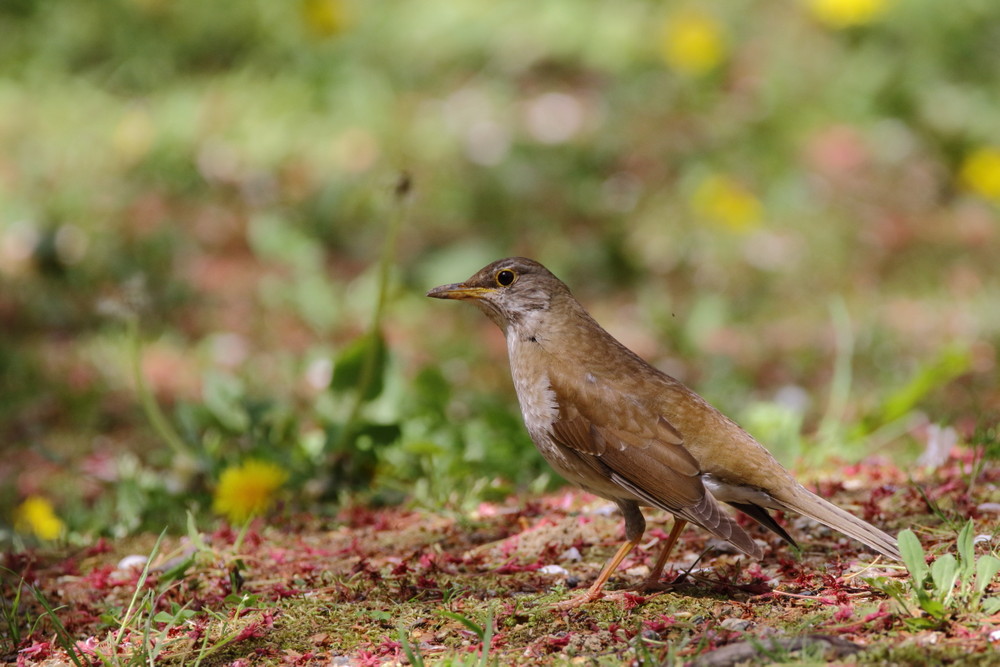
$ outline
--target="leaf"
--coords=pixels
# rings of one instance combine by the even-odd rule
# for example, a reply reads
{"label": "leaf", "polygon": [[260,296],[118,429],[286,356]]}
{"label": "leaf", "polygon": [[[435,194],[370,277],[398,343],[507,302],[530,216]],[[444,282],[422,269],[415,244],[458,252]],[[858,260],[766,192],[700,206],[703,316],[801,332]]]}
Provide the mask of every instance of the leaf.
{"label": "leaf", "polygon": [[974,572],[975,564],[975,558],[973,540],[973,523],[971,519],[965,524],[959,534],[957,541],[957,549],[959,554],[961,579],[963,587],[967,586],[971,581]]}
{"label": "leaf", "polygon": [[189,508],[186,512],[186,517],[187,537],[196,550],[203,552],[207,552],[208,548],[200,532],[197,528],[195,517]]}
{"label": "leaf", "polygon": [[242,383],[238,378],[213,371],[209,371],[204,374],[202,392],[205,405],[214,417],[228,430],[238,433],[243,433],[249,428],[250,418],[241,402],[244,395],[244,388]]}
{"label": "leaf", "polygon": [[476,635],[481,640],[485,637],[485,629],[464,615],[448,611],[441,610],[437,613],[446,618],[459,622]]}
{"label": "leaf", "polygon": [[323,251],[319,241],[305,234],[289,221],[277,215],[260,214],[254,216],[249,220],[247,228],[247,238],[253,253],[264,260],[284,263],[293,268],[307,270],[322,266]]}
{"label": "leaf", "polygon": [[996,613],[1000,612],[1000,597],[993,597],[986,599],[983,603],[983,609],[986,615],[990,616]]}
{"label": "leaf", "polygon": [[923,583],[928,573],[924,551],[918,539],[910,529],[905,529],[898,534],[897,541],[901,555],[917,589],[922,590]]}
{"label": "leaf", "polygon": [[907,618],[903,619],[904,624],[911,630],[915,631],[931,629],[937,628],[939,624],[937,622],[930,619],[919,617],[915,617],[911,618]]}
{"label": "leaf", "polygon": [[959,561],[951,554],[946,554],[933,562],[930,568],[930,572],[934,585],[935,592],[937,597],[942,603],[947,604],[952,595],[955,584],[959,576]]}
{"label": "leaf", "polygon": [[188,571],[194,564],[194,555],[192,554],[177,563],[161,574],[159,580],[163,582],[179,581],[184,579]]}
{"label": "leaf", "polygon": [[336,360],[330,386],[333,391],[343,393],[354,391],[361,392],[362,400],[369,401],[379,396],[383,389],[388,354],[386,344],[380,332],[370,332],[355,339],[344,348]]}
{"label": "leaf", "polygon": [[987,587],[1000,570],[1000,558],[990,555],[984,555],[977,560],[976,567],[976,572],[975,591],[981,594],[984,593]]}
{"label": "leaf", "polygon": [[423,667],[425,664],[419,650],[415,651],[411,645],[409,639],[409,634],[404,624],[400,622],[397,629],[399,640],[409,661],[409,663],[415,667]]}
{"label": "leaf", "polygon": [[890,423],[910,412],[923,398],[933,390],[948,383],[968,369],[971,357],[967,347],[960,345],[953,345],[943,350],[937,359],[920,369],[908,383],[889,393],[881,408],[880,423]]}
{"label": "leaf", "polygon": [[366,423],[358,428],[356,439],[364,438],[368,438],[372,447],[384,446],[393,444],[401,437],[401,429],[399,425],[392,423],[388,424]]}
{"label": "leaf", "polygon": [[937,619],[944,619],[947,615],[947,611],[944,605],[939,600],[924,596],[919,601],[920,607],[928,614]]}

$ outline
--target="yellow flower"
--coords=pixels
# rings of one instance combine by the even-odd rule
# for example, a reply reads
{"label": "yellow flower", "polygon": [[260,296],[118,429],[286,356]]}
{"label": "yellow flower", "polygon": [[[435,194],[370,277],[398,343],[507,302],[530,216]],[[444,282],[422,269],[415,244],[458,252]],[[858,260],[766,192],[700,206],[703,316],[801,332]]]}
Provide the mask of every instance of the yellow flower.
{"label": "yellow flower", "polygon": [[871,23],[884,14],[890,4],[890,0],[808,0],[809,6],[814,16],[821,22],[838,29]]}
{"label": "yellow flower", "polygon": [[135,164],[147,155],[155,143],[156,135],[156,127],[151,116],[144,108],[133,108],[126,112],[117,123],[112,136],[112,147],[119,158],[128,165]]}
{"label": "yellow flower", "polygon": [[288,473],[279,466],[272,463],[256,460],[249,460],[240,466],[227,468],[223,471],[214,497],[213,508],[215,512],[226,516],[232,523],[240,523],[254,516],[264,513],[273,503],[275,494],[288,478]]}
{"label": "yellow flower", "polygon": [[302,0],[302,14],[306,24],[315,34],[324,37],[332,36],[345,30],[350,22],[349,11],[345,4],[344,0]]}
{"label": "yellow flower", "polygon": [[757,225],[762,215],[762,206],[759,200],[736,180],[728,176],[713,174],[703,179],[692,193],[691,204],[697,214],[726,226],[735,231],[746,231]]}
{"label": "yellow flower", "polygon": [[966,188],[982,197],[1000,201],[1000,148],[987,147],[978,149],[965,157],[960,168],[959,175],[960,180]]}
{"label": "yellow flower", "polygon": [[32,494],[24,500],[14,511],[15,527],[18,532],[27,533],[33,533],[39,538],[45,540],[52,540],[56,538],[63,532],[64,524],[55,513],[53,506],[46,498]]}
{"label": "yellow flower", "polygon": [[706,73],[718,65],[724,58],[727,48],[724,32],[720,23],[710,15],[693,8],[685,8],[673,12],[668,16],[662,26],[660,48],[662,56],[668,65],[681,72],[694,75]]}

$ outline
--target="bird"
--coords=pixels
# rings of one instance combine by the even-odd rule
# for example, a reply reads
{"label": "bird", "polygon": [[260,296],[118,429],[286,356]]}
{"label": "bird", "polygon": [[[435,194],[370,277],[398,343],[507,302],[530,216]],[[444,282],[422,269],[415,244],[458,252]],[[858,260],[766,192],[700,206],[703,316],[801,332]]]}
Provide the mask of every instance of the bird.
{"label": "bird", "polygon": [[510,257],[490,263],[463,282],[438,286],[426,293],[431,298],[471,301],[503,331],[507,345],[511,374],[526,429],[543,458],[564,479],[589,492],[615,502],[625,521],[625,540],[586,592],[555,606],[566,610],[601,599],[606,582],[643,536],[646,524],[640,506],[663,509],[674,516],[672,529],[645,583],[653,589],[684,526],[694,523],[753,559],[761,559],[764,551],[720,504],[729,504],[795,547],[795,541],[768,511],[797,512],[861,542],[889,559],[901,560],[895,538],[805,488],[755,438],[681,382],[649,364],[602,328],[576,299],[566,285],[539,262],[523,257]]}

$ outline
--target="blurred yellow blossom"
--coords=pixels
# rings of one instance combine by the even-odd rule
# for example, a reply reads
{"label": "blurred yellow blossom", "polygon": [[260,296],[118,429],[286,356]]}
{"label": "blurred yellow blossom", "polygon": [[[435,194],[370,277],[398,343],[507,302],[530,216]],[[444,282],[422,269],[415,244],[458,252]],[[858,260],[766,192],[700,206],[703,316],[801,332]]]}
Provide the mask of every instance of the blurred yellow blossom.
{"label": "blurred yellow blossom", "polygon": [[762,215],[762,206],[759,200],[741,184],[729,176],[714,174],[703,179],[692,192],[691,203],[694,211],[699,215],[722,224],[735,231],[745,231],[757,226]]}
{"label": "blurred yellow blossom", "polygon": [[306,24],[313,33],[323,37],[333,36],[345,30],[350,22],[349,12],[344,0],[302,0],[302,14]]}
{"label": "blurred yellow blossom", "polygon": [[662,26],[660,48],[662,56],[668,65],[681,72],[695,75],[705,73],[717,66],[725,57],[727,49],[726,39],[722,25],[708,13],[692,8],[684,8],[675,11],[668,15]]}
{"label": "blurred yellow blossom", "polygon": [[254,516],[264,513],[272,504],[277,491],[288,478],[288,473],[277,464],[256,460],[250,460],[239,466],[226,468],[222,473],[214,497],[213,510],[217,513],[224,515],[233,523],[240,523]]}
{"label": "blurred yellow blossom", "polygon": [[46,498],[36,495],[30,495],[14,510],[15,528],[20,533],[33,533],[39,538],[45,540],[53,540],[61,534],[64,528],[64,524],[55,513],[53,506]]}
{"label": "blurred yellow blossom", "polygon": [[112,147],[119,158],[126,164],[130,165],[138,162],[147,155],[155,143],[156,135],[156,127],[148,111],[143,108],[135,107],[125,112],[116,125],[112,138]]}
{"label": "blurred yellow blossom", "polygon": [[890,4],[890,0],[807,0],[813,15],[820,21],[834,28],[844,28],[871,23],[884,14]]}
{"label": "blurred yellow blossom", "polygon": [[974,151],[965,157],[960,168],[959,177],[962,184],[971,191],[983,197],[995,200],[1000,200],[1000,148],[994,147],[985,147]]}

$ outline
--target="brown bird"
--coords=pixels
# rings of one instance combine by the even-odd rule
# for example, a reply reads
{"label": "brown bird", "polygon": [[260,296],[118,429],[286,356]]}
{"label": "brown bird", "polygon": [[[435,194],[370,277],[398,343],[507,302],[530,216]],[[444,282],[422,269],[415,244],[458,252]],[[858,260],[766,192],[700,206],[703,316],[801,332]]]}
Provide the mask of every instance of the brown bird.
{"label": "brown bird", "polygon": [[558,606],[568,608],[601,598],[603,585],[643,535],[646,522],[638,506],[653,506],[669,512],[676,518],[670,535],[645,584],[655,586],[679,533],[690,521],[756,559],[763,556],[762,548],[721,508],[719,500],[733,506],[795,546],[795,542],[767,510],[795,511],[848,535],[891,559],[901,559],[894,538],[806,489],[752,436],[677,380],[649,365],[605,331],[572,295],[567,286],[538,262],[517,256],[493,262],[462,283],[439,286],[427,292],[429,297],[472,301],[505,333],[513,380],[527,430],[543,457],[562,477],[588,491],[615,502],[625,518],[625,541],[587,592]]}

